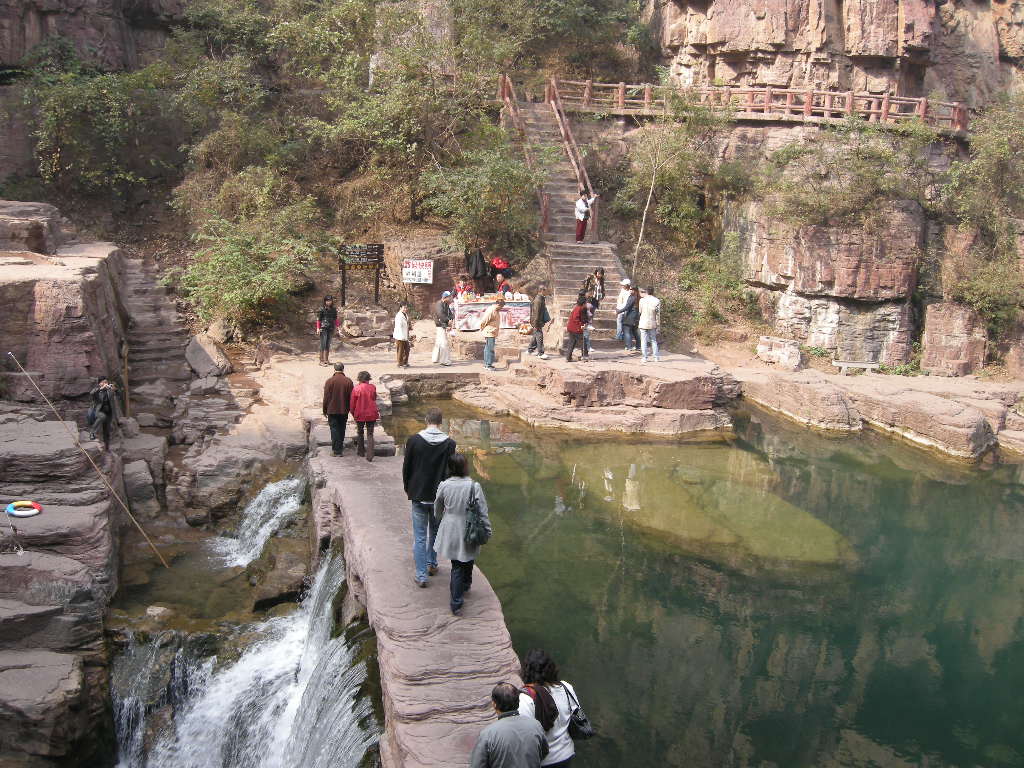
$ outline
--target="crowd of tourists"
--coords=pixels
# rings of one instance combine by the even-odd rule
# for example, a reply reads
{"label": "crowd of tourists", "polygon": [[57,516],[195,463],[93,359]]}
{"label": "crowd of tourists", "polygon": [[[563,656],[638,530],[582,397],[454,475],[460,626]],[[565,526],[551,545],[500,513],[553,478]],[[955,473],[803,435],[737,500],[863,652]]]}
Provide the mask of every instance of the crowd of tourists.
{"label": "crowd of tourists", "polygon": [[[548,307],[549,292],[546,283],[536,284],[532,298],[499,272],[495,277],[495,296],[478,320],[483,342],[482,363],[485,370],[495,370],[498,338],[508,302],[530,302],[528,321],[515,329],[531,338],[526,352],[545,360],[549,359],[545,346],[545,334],[555,322]],[[661,301],[655,294],[653,287],[638,288],[626,277],[615,300],[616,340],[623,342],[626,354],[641,354],[641,362],[660,361],[658,334],[661,320]],[[567,318],[562,353],[567,362],[590,362],[593,348],[592,338],[598,311],[607,297],[604,268],[598,266],[583,282]],[[431,363],[447,367],[451,365],[451,340],[456,320],[456,302],[476,300],[474,281],[467,275],[460,275],[452,290],[445,290],[431,308],[431,316],[435,329]],[[408,303],[401,303],[394,317],[393,336],[398,367],[408,369],[411,340],[411,325]],[[336,315],[326,302],[318,317],[317,330],[322,340],[327,336],[327,342],[321,342],[321,364],[328,364],[325,350],[329,348],[329,337],[337,323]],[[578,358],[574,357],[577,348],[581,351]]]}

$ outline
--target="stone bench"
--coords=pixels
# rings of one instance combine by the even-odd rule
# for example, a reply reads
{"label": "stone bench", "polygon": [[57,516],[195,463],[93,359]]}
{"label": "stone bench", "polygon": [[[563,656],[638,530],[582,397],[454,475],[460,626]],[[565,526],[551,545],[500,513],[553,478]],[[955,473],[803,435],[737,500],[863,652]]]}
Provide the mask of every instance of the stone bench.
{"label": "stone bench", "polygon": [[865,362],[847,361],[833,360],[832,365],[840,369],[840,375],[846,376],[849,369],[855,369],[873,371],[879,370],[880,362]]}

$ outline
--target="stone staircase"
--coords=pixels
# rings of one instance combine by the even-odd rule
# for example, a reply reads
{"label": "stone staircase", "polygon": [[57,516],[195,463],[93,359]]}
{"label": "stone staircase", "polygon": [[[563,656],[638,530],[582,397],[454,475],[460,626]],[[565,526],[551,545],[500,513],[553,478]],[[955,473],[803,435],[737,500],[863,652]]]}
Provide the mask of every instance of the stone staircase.
{"label": "stone staircase", "polygon": [[128,335],[128,378],[131,413],[142,427],[170,428],[174,411],[174,400],[187,390],[193,376],[185,357],[185,349],[189,340],[189,334],[168,296],[168,290],[160,284],[156,267],[140,259],[126,259],[124,304],[131,318]]}
{"label": "stone staircase", "polygon": [[584,281],[597,267],[604,267],[607,295],[594,320],[593,340],[613,338],[616,321],[614,305],[623,271],[614,246],[608,242],[594,242],[592,231],[588,231],[587,242],[575,244],[575,223],[574,206],[579,192],[575,172],[565,153],[556,118],[549,104],[519,102],[519,107],[526,131],[527,141],[536,151],[554,147],[561,153],[562,160],[554,166],[552,178],[545,184],[544,190],[550,201],[549,226],[544,245],[553,278],[551,312],[556,321],[545,343],[553,349],[560,347],[568,317]]}

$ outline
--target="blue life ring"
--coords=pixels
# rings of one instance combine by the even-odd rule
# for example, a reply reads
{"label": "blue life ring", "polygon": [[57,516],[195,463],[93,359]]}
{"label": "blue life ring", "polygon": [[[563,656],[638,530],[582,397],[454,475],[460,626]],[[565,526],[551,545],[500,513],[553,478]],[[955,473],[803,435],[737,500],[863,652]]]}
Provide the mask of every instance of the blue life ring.
{"label": "blue life ring", "polygon": [[6,508],[6,514],[11,517],[22,518],[26,518],[35,516],[41,513],[43,509],[41,505],[33,501],[25,500],[20,500],[9,503]]}

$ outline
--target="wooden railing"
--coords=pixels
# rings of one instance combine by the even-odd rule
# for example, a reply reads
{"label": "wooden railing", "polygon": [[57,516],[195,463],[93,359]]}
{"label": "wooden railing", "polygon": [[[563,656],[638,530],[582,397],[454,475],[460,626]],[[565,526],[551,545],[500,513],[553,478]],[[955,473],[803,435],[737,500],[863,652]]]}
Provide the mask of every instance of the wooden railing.
{"label": "wooden railing", "polygon": [[[594,191],[586,169],[583,155],[573,135],[570,122],[566,117],[560,99],[556,79],[552,78],[550,83],[546,87],[546,100],[550,105],[556,119],[565,150],[576,175],[578,189],[585,190],[588,198],[594,198]],[[599,230],[598,203],[596,199],[591,205],[591,213],[589,227],[591,238],[595,241],[599,241]]]}
{"label": "wooden railing", "polygon": [[[518,102],[511,78],[503,74],[499,78],[498,96],[507,109],[514,128],[520,137],[527,166],[532,172],[536,170],[537,164],[527,138],[525,124],[519,109]],[[540,214],[540,233],[541,237],[549,231],[550,211],[550,204],[549,197],[542,186],[538,186],[537,191]]]}
{"label": "wooden railing", "polygon": [[622,114],[655,115],[667,113],[669,104],[668,96],[674,91],[679,94],[690,93],[702,104],[732,108],[738,119],[789,122],[826,122],[858,117],[869,122],[891,124],[919,120],[935,128],[957,134],[965,134],[968,130],[968,110],[962,103],[934,101],[927,99],[809,89],[744,88],[740,87],[705,87],[682,89],[646,84],[602,83],[552,79],[549,89],[564,109]]}

